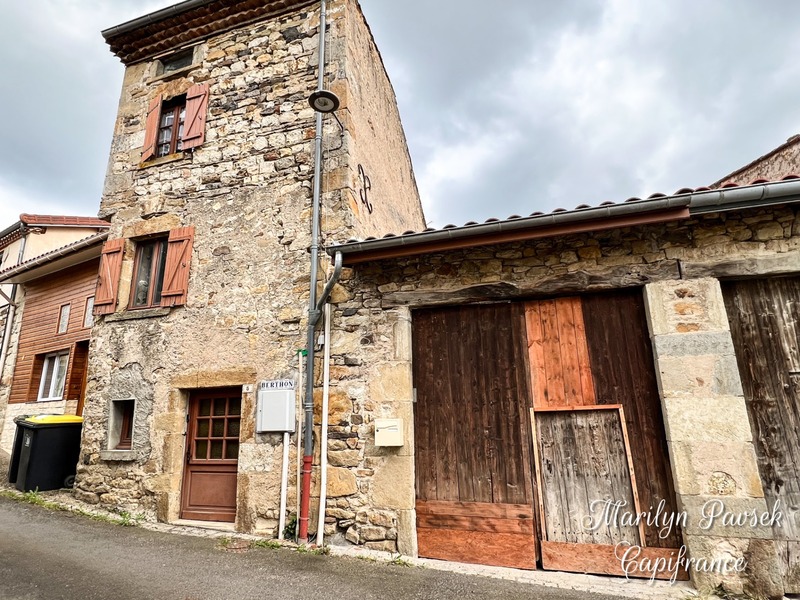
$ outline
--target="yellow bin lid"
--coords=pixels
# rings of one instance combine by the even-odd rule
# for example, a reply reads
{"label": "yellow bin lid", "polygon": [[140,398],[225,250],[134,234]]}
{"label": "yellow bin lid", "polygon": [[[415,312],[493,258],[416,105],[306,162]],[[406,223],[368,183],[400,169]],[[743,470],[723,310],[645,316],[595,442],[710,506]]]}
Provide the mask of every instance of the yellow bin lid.
{"label": "yellow bin lid", "polygon": [[83,423],[83,417],[72,415],[36,415],[25,419],[26,422],[38,424],[50,424],[73,423]]}

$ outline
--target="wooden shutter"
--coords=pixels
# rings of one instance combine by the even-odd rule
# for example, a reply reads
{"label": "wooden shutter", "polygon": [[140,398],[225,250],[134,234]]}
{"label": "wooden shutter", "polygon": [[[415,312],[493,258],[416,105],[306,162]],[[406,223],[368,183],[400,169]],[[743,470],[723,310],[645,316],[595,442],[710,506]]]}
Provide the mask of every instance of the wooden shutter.
{"label": "wooden shutter", "polygon": [[146,161],[154,157],[156,153],[156,148],[159,125],[160,111],[163,97],[159,95],[151,100],[148,110],[146,121],[145,138],[144,147],[142,155],[142,161]]}
{"label": "wooden shutter", "polygon": [[187,298],[189,274],[194,235],[194,227],[185,227],[172,230],[169,235],[165,269],[162,292],[161,307],[167,307],[176,306],[185,304]]}
{"label": "wooden shutter", "polygon": [[106,241],[102,251],[94,304],[94,315],[112,314],[115,310],[117,298],[117,294],[123,256],[123,252],[125,240],[121,238]]}
{"label": "wooden shutter", "polygon": [[183,141],[182,149],[187,150],[202,145],[205,138],[205,126],[208,103],[209,85],[206,83],[196,85],[190,88],[187,92],[186,117],[184,127]]}

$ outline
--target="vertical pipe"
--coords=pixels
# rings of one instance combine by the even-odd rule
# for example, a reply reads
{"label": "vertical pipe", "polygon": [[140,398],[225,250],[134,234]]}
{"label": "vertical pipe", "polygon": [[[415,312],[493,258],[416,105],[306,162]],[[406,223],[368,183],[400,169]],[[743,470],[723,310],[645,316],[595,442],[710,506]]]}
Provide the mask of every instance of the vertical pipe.
{"label": "vertical pipe", "polygon": [[[298,542],[305,544],[308,540],[308,534],[312,467],[313,459],[313,399],[314,377],[314,347],[315,329],[319,319],[319,312],[317,308],[317,294],[320,224],[323,117],[322,113],[316,112],[315,156],[313,194],[312,233],[310,249],[311,259],[309,308],[307,331],[307,343],[308,355],[306,367],[306,384],[304,404],[305,421],[303,467],[301,491],[302,496],[298,524]],[[325,64],[326,12],[327,8],[326,0],[320,0],[320,9],[318,84],[317,91],[322,91],[324,86]]]}
{"label": "vertical pipe", "polygon": [[297,541],[299,529],[298,522],[300,512],[301,492],[301,454],[302,434],[303,416],[302,405],[303,399],[304,381],[303,376],[304,368],[303,357],[305,356],[303,349],[298,352],[298,363],[299,383],[298,398],[300,402],[299,410],[297,410],[296,447],[296,496],[295,519],[295,531],[294,540]]}
{"label": "vertical pipe", "polygon": [[323,391],[321,417],[321,437],[320,446],[321,450],[320,471],[320,500],[317,533],[317,546],[324,547],[324,533],[326,506],[327,472],[328,421],[330,369],[330,353],[331,345],[330,341],[331,329],[331,304],[325,304],[324,311],[324,342]]}
{"label": "vertical pipe", "polygon": [[284,432],[283,437],[283,452],[282,471],[281,486],[280,503],[279,526],[278,539],[283,541],[285,528],[288,485],[289,455],[290,437],[288,432]]}
{"label": "vertical pipe", "polygon": [[[2,380],[2,376],[8,352],[14,319],[16,314],[16,297],[18,284],[13,284],[2,340],[2,344],[0,348],[0,381]],[[27,228],[21,225],[22,233],[17,261],[17,266],[23,262],[27,238]]]}

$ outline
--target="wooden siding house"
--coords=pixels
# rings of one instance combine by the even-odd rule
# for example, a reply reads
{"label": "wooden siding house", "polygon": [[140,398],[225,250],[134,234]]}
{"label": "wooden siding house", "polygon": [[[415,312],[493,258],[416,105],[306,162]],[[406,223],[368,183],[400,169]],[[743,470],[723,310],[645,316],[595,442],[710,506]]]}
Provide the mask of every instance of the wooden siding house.
{"label": "wooden siding house", "polygon": [[20,415],[42,414],[81,414],[84,395],[90,336],[93,319],[92,313],[100,251],[108,229],[107,222],[91,217],[77,217],[22,215],[20,223],[8,229],[0,241],[5,240],[6,258],[0,270],[0,282],[14,309],[9,327],[0,393],[0,451],[9,454],[15,431],[14,419]]}

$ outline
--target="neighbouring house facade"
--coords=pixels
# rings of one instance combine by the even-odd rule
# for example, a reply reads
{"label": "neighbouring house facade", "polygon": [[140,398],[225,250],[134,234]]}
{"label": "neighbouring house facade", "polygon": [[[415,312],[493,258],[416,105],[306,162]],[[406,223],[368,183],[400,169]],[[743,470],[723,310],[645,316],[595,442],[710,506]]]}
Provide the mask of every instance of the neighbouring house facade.
{"label": "neighbouring house facade", "polygon": [[0,247],[4,253],[0,267],[0,287],[9,301],[8,338],[4,348],[0,382],[0,451],[9,454],[15,431],[13,420],[18,416],[44,413],[57,414],[81,414],[89,339],[93,319],[92,307],[100,250],[108,228],[107,222],[91,217],[32,215],[22,214],[19,222],[0,233]]}
{"label": "neighbouring house facade", "polygon": [[[318,1],[247,1],[234,3],[216,1],[183,3],[104,32],[107,41],[126,67],[100,214],[110,221],[110,232],[101,257],[90,353],[81,460],[77,470],[76,495],[83,500],[143,512],[166,522],[184,519],[233,522],[237,530],[274,535],[279,523],[282,435],[255,432],[256,388],[262,380],[300,380],[297,351],[304,348],[308,309],[315,130],[315,114],[307,101],[317,85],[320,9]],[[336,120],[325,118],[323,134],[322,241],[424,227],[424,219],[391,86],[357,1],[329,1],[325,84],[341,101]],[[288,503],[295,506],[293,472]]]}
{"label": "neighbouring house facade", "polygon": [[[326,530],[352,542],[411,555],[524,568],[651,576],[645,560],[674,559],[684,551],[694,560],[741,562],[741,572],[706,572],[707,565],[690,569],[695,586],[711,589],[722,582],[728,589],[771,598],[799,591],[800,487],[797,363],[800,344],[800,183],[792,180],[716,190],[681,190],[678,194],[378,239],[350,242],[327,250],[344,256],[343,297],[335,306],[331,338],[329,456],[336,474],[328,480],[351,482],[328,489]],[[383,419],[401,419],[402,447],[384,447],[376,442]],[[619,544],[633,544],[637,560],[622,563]],[[630,523],[621,514],[648,512],[653,522]],[[620,511],[602,512],[607,503],[623,502]],[[674,575],[668,566],[658,577]]]}
{"label": "neighbouring house facade", "polygon": [[710,186],[714,189],[727,185],[759,181],[772,181],[780,179],[789,174],[800,174],[800,135],[793,135],[785,142],[744,166],[726,175]]}

